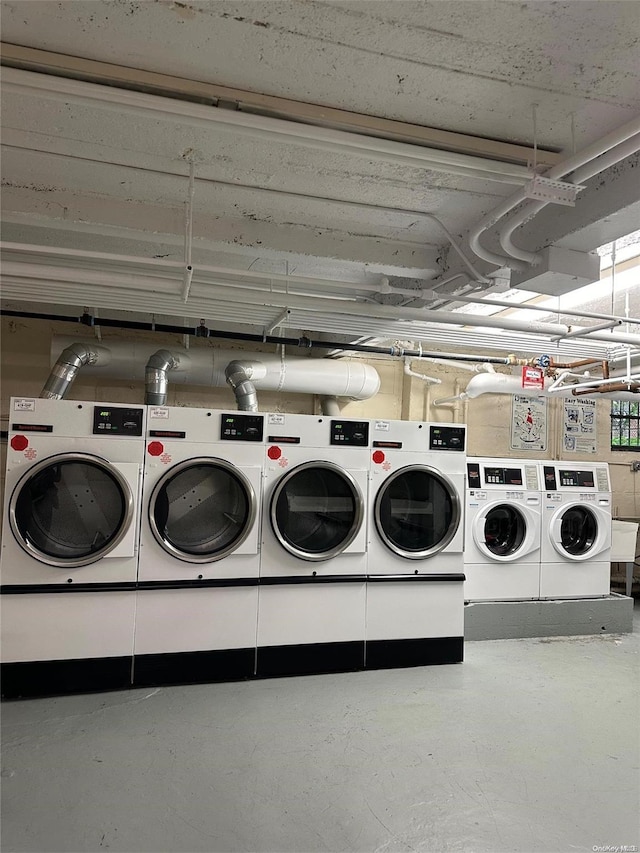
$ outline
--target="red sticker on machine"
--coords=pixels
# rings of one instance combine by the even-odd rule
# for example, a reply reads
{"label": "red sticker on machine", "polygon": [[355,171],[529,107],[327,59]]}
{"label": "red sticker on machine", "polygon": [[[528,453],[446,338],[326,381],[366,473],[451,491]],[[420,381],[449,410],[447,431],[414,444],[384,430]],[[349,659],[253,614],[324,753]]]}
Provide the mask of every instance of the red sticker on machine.
{"label": "red sticker on machine", "polygon": [[25,450],[28,446],[29,442],[25,435],[16,435],[11,438],[10,443],[11,448],[19,452]]}
{"label": "red sticker on machine", "polygon": [[37,456],[37,452],[34,448],[30,447],[24,452],[24,454],[25,458],[31,461],[33,461]]}
{"label": "red sticker on machine", "polygon": [[377,449],[372,455],[372,459],[375,464],[381,464],[385,459],[385,455],[383,451]]}
{"label": "red sticker on machine", "polygon": [[280,467],[284,468],[288,466],[289,462],[289,460],[285,457],[281,457],[278,463]]}
{"label": "red sticker on machine", "polygon": [[170,454],[166,453],[165,453],[160,457],[160,461],[164,464],[167,464],[171,462],[172,458]]}
{"label": "red sticker on machine", "polygon": [[153,441],[148,444],[147,451],[149,455],[157,457],[164,453],[164,446],[161,442],[157,441]]}
{"label": "red sticker on machine", "polygon": [[272,460],[276,460],[280,458],[282,454],[281,448],[277,446],[270,446],[267,452],[268,458]]}

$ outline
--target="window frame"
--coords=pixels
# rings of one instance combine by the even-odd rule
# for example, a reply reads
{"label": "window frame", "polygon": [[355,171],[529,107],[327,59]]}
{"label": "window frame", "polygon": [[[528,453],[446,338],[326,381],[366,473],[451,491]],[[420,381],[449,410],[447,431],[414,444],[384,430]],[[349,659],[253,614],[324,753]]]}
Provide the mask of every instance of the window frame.
{"label": "window frame", "polygon": [[[611,421],[610,440],[611,451],[616,452],[626,451],[633,452],[640,452],[640,396],[638,401],[620,400],[612,400],[610,417]],[[631,443],[633,439],[637,443]]]}

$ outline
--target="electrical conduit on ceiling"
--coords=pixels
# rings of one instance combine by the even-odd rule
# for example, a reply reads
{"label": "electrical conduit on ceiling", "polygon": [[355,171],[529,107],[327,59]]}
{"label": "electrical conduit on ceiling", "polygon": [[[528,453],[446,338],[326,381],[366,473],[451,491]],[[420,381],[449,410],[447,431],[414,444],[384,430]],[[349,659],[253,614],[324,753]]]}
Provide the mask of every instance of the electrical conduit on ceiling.
{"label": "electrical conduit on ceiling", "polygon": [[[551,179],[560,179],[588,164],[640,133],[640,118],[634,119],[588,146],[580,152],[562,161],[543,173],[544,177]],[[518,205],[526,200],[525,188],[518,190],[501,204],[485,216],[469,233],[469,246],[476,256],[500,267],[507,267],[524,272],[528,267],[524,262],[492,252],[482,246],[479,240],[482,234],[510,212]],[[589,173],[583,172],[583,179]]]}

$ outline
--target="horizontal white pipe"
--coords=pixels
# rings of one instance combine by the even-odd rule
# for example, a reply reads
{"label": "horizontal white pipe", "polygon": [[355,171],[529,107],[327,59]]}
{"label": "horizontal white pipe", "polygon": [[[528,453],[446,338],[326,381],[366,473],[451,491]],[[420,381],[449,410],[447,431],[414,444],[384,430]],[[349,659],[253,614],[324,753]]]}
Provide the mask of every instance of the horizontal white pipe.
{"label": "horizontal white pipe", "polygon": [[95,106],[138,117],[145,116],[160,120],[179,121],[182,125],[214,127],[230,132],[332,152],[358,154],[369,159],[511,184],[523,185],[529,176],[525,167],[493,160],[326,128],[238,111],[226,110],[189,102],[76,80],[5,67],[3,71],[3,91],[25,97],[43,97]]}
{"label": "horizontal white pipe", "polygon": [[[296,357],[287,357],[283,360],[276,354],[226,349],[193,347],[188,350],[178,346],[165,346],[178,361],[177,368],[170,373],[170,384],[186,384],[213,387],[224,387],[226,383],[225,369],[229,363],[239,358],[261,365],[260,375],[251,379],[257,390],[280,390],[284,392],[305,393],[362,400],[370,398],[378,392],[380,381],[377,371],[365,362]],[[101,357],[96,365],[83,368],[82,374],[144,382],[146,364],[158,347],[157,343],[113,339],[93,348],[104,354],[105,362],[103,367]],[[60,352],[79,339],[73,336],[53,336],[51,343],[51,363],[54,364]]]}
{"label": "horizontal white pipe", "polygon": [[[559,179],[576,170],[613,148],[640,133],[640,118],[636,118],[598,140],[576,154],[563,160],[544,173],[545,178]],[[519,204],[525,200],[524,189],[519,189],[494,209],[485,215],[469,234],[469,245],[475,255],[500,267],[507,266],[517,270],[526,270],[524,262],[486,250],[480,243],[480,237],[484,231],[496,224],[500,219],[509,213]]]}
{"label": "horizontal white pipe", "polygon": [[[529,252],[515,245],[512,241],[512,235],[516,229],[547,206],[549,202],[540,201],[536,202],[530,202],[522,207],[514,216],[509,218],[501,227],[498,234],[501,246],[508,255],[532,264],[539,262],[541,256],[537,253]],[[640,134],[637,134],[603,154],[594,160],[577,169],[571,177],[571,182],[578,185],[625,159],[640,150]]]}
{"label": "horizontal white pipe", "polygon": [[424,382],[430,384],[441,384],[442,380],[438,378],[428,376],[428,375],[416,372],[411,369],[411,359],[404,359],[404,374],[418,379]]}
{"label": "horizontal white pipe", "polygon": [[[269,306],[280,311],[284,308],[296,310],[337,314],[348,324],[352,316],[359,321],[366,318],[396,322],[402,320],[458,326],[475,326],[508,330],[551,337],[565,334],[570,330],[565,324],[535,323],[507,318],[498,318],[436,310],[403,308],[351,301],[237,287],[194,284],[189,304],[190,313],[200,317],[218,316],[220,303],[237,305],[240,320],[244,304],[249,308]],[[37,280],[42,290],[40,301],[51,301],[51,281],[67,283],[69,277],[76,282],[78,303],[111,307],[117,304],[121,292],[127,305],[128,294],[136,288],[148,291],[148,306],[137,309],[184,316],[185,310],[179,291],[170,280],[157,280],[150,283],[148,277],[128,275],[97,273],[90,271],[67,270],[63,268],[33,265],[45,271]],[[20,281],[28,282],[39,271],[27,265],[5,262],[2,274],[6,276],[4,298],[26,299]],[[590,335],[590,340],[624,344],[640,347],[640,334],[596,332]],[[13,294],[6,285],[11,283],[16,287]],[[109,291],[109,302],[105,305],[104,296]]]}
{"label": "horizontal white pipe", "polygon": [[[486,393],[514,395],[525,393],[520,377],[497,373],[492,374],[479,374],[471,378],[465,390],[456,397],[450,397],[434,401],[434,405],[451,402],[457,399],[463,400],[474,399]],[[572,390],[579,386],[568,386],[556,392],[550,392],[550,387],[553,383],[553,379],[549,377],[544,377],[544,389],[526,389],[526,393],[534,395],[569,397],[573,396]],[[600,393],[594,392],[594,399],[608,399],[640,401],[640,395],[625,391]]]}

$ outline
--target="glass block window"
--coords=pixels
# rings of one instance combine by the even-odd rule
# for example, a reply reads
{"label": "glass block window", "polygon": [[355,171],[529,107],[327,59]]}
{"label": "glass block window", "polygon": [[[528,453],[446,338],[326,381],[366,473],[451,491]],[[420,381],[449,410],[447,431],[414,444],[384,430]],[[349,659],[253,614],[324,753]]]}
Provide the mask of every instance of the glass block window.
{"label": "glass block window", "polygon": [[614,400],[611,404],[611,450],[616,451],[630,450],[635,451],[640,451],[640,402],[622,401]]}

